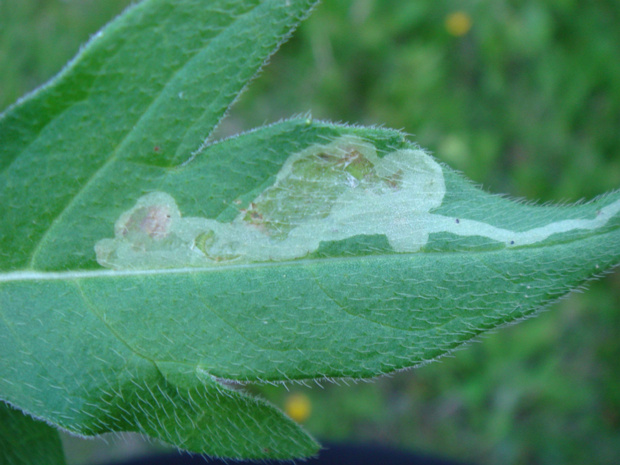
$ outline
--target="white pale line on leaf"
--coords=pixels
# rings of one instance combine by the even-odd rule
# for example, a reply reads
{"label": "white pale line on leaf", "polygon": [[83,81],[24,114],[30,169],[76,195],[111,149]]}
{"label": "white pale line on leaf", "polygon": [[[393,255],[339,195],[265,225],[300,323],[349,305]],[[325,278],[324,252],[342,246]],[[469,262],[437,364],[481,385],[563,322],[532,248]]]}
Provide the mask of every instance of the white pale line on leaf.
{"label": "white pale line on leaf", "polygon": [[175,200],[164,192],[154,192],[140,198],[134,207],[121,215],[115,226],[115,238],[99,240],[95,248],[98,262],[103,266],[118,269],[161,268],[291,260],[304,257],[318,249],[321,242],[338,241],[361,235],[385,235],[394,250],[400,252],[416,252],[427,243],[429,231],[424,226],[431,210],[440,206],[446,192],[442,169],[434,159],[421,150],[402,149],[379,157],[374,146],[358,137],[342,136],[327,144],[315,144],[289,157],[278,173],[274,184],[263,191],[229,224],[206,218],[182,218]]}
{"label": "white pale line on leaf", "polygon": [[357,236],[384,235],[395,253],[416,253],[427,243],[431,233],[447,232],[460,236],[479,236],[502,242],[508,247],[536,244],[555,234],[580,229],[594,229],[604,226],[620,209],[620,200],[600,209],[595,219],[576,219],[559,221],[521,232],[504,229],[479,221],[442,216],[430,212],[442,205],[446,190],[442,168],[432,157],[421,150],[397,149],[379,158],[375,146],[356,136],[342,136],[326,144],[316,144],[290,156],[277,174],[275,181],[242,210],[232,222],[223,223],[213,219],[194,217],[183,218],[173,197],[163,192],[153,192],[140,198],[134,207],[120,216],[115,225],[115,239],[102,239],[95,246],[97,260],[102,266],[118,270],[205,267],[250,263],[279,262],[303,258],[316,251],[322,242],[334,242]]}
{"label": "white pale line on leaf", "polygon": [[552,235],[577,230],[591,230],[603,227],[613,217],[620,212],[620,199],[598,210],[595,219],[576,219],[557,221],[544,226],[520,232],[499,228],[482,222],[460,218],[457,223],[454,218],[437,215],[433,215],[432,223],[428,227],[433,232],[447,232],[462,236],[481,236],[502,242],[511,247],[530,245],[543,241]]}
{"label": "white pale line on leaf", "polygon": [[[111,270],[105,269],[77,271],[63,271],[59,272],[45,271],[19,271],[7,272],[0,274],[0,283],[8,282],[29,281],[52,281],[77,280],[99,278],[112,278],[134,276],[178,275],[185,274],[195,274],[201,272],[207,272],[224,271],[229,269],[252,268],[281,265],[282,263],[277,263],[255,263],[239,264],[217,267],[191,267],[125,270]],[[305,261],[298,261],[293,264],[303,264]]]}
{"label": "white pale line on leaf", "polygon": [[6,282],[35,281],[75,280],[97,278],[111,278],[123,276],[143,276],[163,274],[179,274],[192,272],[196,272],[197,268],[187,268],[185,269],[149,270],[100,270],[78,271],[55,272],[35,271],[17,271],[0,274],[0,283]]}

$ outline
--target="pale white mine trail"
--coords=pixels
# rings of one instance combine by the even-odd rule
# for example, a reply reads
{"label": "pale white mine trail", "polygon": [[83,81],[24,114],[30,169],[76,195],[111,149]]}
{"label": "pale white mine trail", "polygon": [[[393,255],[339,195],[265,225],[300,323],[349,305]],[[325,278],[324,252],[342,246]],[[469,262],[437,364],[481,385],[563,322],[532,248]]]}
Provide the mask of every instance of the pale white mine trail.
{"label": "pale white mine trail", "polygon": [[620,212],[620,199],[600,209],[594,219],[576,219],[557,221],[544,226],[520,232],[499,228],[483,222],[465,219],[459,219],[458,224],[454,218],[437,215],[431,215],[433,218],[429,225],[429,232],[447,232],[462,236],[480,236],[504,243],[508,246],[521,246],[534,244],[542,241],[554,234],[569,232],[575,230],[591,230],[603,227],[609,220]]}
{"label": "pale white mine trail", "polygon": [[428,242],[430,233],[446,232],[461,236],[479,236],[502,242],[508,247],[535,244],[555,234],[580,229],[595,229],[603,226],[620,211],[620,199],[602,208],[593,219],[576,219],[559,221],[525,231],[518,232],[500,228],[480,221],[443,216],[430,212],[441,206],[446,192],[443,170],[433,158],[421,150],[404,149],[391,152],[379,158],[375,146],[358,137],[342,136],[326,144],[316,144],[290,156],[279,171],[273,184],[256,197],[232,222],[225,223],[212,219],[193,217],[183,218],[173,197],[163,192],[153,192],[140,198],[132,209],[122,214],[115,224],[115,239],[101,239],[95,246],[98,262],[105,267],[117,269],[154,269],[287,260],[303,257],[317,250],[322,242],[338,241],[361,235],[385,235],[394,252],[417,252]]}

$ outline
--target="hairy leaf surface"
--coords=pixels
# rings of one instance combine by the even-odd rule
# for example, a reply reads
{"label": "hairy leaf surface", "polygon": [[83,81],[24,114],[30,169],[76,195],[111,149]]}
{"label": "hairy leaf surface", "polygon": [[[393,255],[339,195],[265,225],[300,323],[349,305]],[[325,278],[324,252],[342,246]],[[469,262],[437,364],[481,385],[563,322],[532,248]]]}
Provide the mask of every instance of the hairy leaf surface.
{"label": "hairy leaf surface", "polygon": [[3,459],[2,463],[6,465],[38,465],[43,463],[51,465],[64,465],[65,461],[61,443],[58,432],[52,427],[40,421],[34,419],[11,407],[4,403],[0,402],[0,455]]}
{"label": "hairy leaf surface", "polygon": [[221,141],[203,143],[247,81],[314,2],[310,1],[146,1],[135,7],[105,29],[55,81],[8,111],[0,120],[0,247],[0,397],[32,414],[79,434],[92,435],[110,431],[139,431],[190,450],[228,457],[289,457],[310,455],[317,450],[313,439],[275,408],[242,392],[237,383],[343,377],[366,378],[432,361],[484,332],[535,314],[539,309],[620,261],[620,191],[584,204],[569,206],[530,205],[487,194],[392,130],[342,126],[299,117]]}
{"label": "hairy leaf surface", "polygon": [[108,431],[141,431],[184,448],[229,457],[287,457],[313,454],[317,446],[307,434],[273,407],[217,383],[209,374],[164,360],[156,362],[133,351],[101,316],[88,309],[84,295],[75,300],[77,287],[70,281],[46,282],[8,282],[15,271],[75,272],[100,268],[95,260],[93,240],[109,231],[108,215],[123,204],[129,191],[145,188],[164,173],[174,172],[198,151],[245,85],[314,4],[316,0],[147,0],[135,6],[97,34],[72,63],[51,83],[31,94],[0,116],[0,326],[0,396],[30,413],[79,434],[96,434]]}

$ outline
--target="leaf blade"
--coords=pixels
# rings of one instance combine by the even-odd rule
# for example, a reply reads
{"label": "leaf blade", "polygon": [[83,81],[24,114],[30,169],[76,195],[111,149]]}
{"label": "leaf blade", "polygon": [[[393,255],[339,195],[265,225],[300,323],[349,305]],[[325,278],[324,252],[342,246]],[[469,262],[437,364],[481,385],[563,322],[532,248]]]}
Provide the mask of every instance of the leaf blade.
{"label": "leaf blade", "polygon": [[[3,274],[0,280],[5,325],[0,334],[8,361],[33,352],[34,347],[20,348],[16,341],[35,340],[25,322],[34,319],[51,335],[88,333],[91,347],[85,356],[71,356],[71,379],[85,379],[82,373],[103,362],[101,378],[87,391],[81,391],[81,381],[67,394],[56,393],[39,405],[31,403],[39,397],[22,386],[37,386],[52,375],[35,367],[1,383],[4,398],[48,419],[52,408],[68,396],[88,399],[96,405],[99,397],[118,407],[117,412],[132,411],[124,399],[135,398],[135,383],[169,392],[166,378],[156,366],[188,367],[183,380],[202,372],[213,379],[239,381],[278,381],[322,377],[369,377],[434,360],[485,331],[528,316],[620,259],[620,216],[617,212],[594,229],[575,228],[517,248],[491,240],[472,241],[472,236],[435,231],[421,252],[403,253],[377,245],[378,235],[361,242],[353,238],[335,249],[327,247],[303,260],[175,270],[28,272]],[[82,222],[80,209],[74,210],[75,220],[65,225],[66,237],[92,254],[92,247],[118,215],[142,193],[157,188],[169,192],[178,200],[184,215],[206,215],[231,220],[232,200],[243,194],[248,202],[272,181],[291,153],[347,134],[363,137],[385,152],[411,146],[398,131],[344,127],[302,119],[284,122],[209,146],[195,161],[175,171],[161,170],[151,177],[139,175],[143,183],[121,189],[117,199],[98,213],[93,203],[87,209],[105,222]],[[518,204],[477,190],[445,166],[442,170],[447,190],[443,204],[433,212],[441,225],[466,225],[468,220],[523,234],[569,219],[585,221],[620,201],[618,191],[589,204],[563,208]],[[68,410],[50,420],[67,427],[72,424],[84,435],[120,428],[135,428],[168,441],[176,433],[139,420],[116,424],[107,417],[94,422],[88,415],[75,418]],[[305,435],[281,417],[272,423],[305,447],[301,449],[268,447],[272,453],[310,455],[314,449]],[[240,451],[212,444],[196,445],[186,434],[175,441],[217,455],[235,456]],[[112,394],[109,373],[124,372],[130,394]],[[81,353],[83,344],[61,340],[47,345]],[[67,354],[50,352],[49,364],[68,367]],[[144,410],[158,413],[165,396],[150,402]],[[239,428],[222,423],[221,434]],[[249,444],[243,454],[259,455]],[[214,396],[216,387],[202,386]],[[10,363],[1,370],[10,373]],[[190,414],[187,425],[195,424]],[[12,331],[26,331],[15,336]]]}
{"label": "leaf blade", "polygon": [[[273,406],[219,383],[207,373],[187,364],[164,360],[155,361],[110,324],[105,314],[98,313],[92,303],[84,300],[83,286],[77,281],[62,280],[32,287],[18,282],[2,288],[0,345],[3,356],[0,362],[0,391],[4,399],[33,414],[76,434],[90,436],[112,431],[133,431],[147,434],[191,451],[226,457],[285,458],[314,455],[318,446],[307,433]],[[37,326],[22,323],[36,321]],[[48,297],[57,295],[58,300]]]}
{"label": "leaf blade", "polygon": [[64,453],[58,432],[50,426],[32,418],[4,403],[0,403],[0,457],[3,463],[9,465],[37,465],[43,463],[51,465],[65,465]]}
{"label": "leaf blade", "polygon": [[[0,118],[0,137],[7,140],[0,173],[1,254],[0,300],[0,391],[3,398],[54,423],[83,435],[122,430],[141,431],[192,450],[230,457],[289,457],[313,454],[317,445],[299,428],[272,407],[221,385],[221,381],[278,381],[322,377],[369,377],[433,360],[487,330],[524,318],[620,260],[619,226],[618,191],[587,205],[559,208],[515,204],[475,189],[447,167],[440,168],[447,189],[440,205],[432,210],[428,241],[420,251],[408,254],[391,246],[388,231],[325,241],[305,259],[205,269],[155,270],[120,272],[98,270],[93,247],[98,240],[111,236],[113,222],[147,192],[164,191],[176,199],[184,215],[231,222],[239,209],[273,184],[289,156],[347,135],[372,143],[382,155],[415,148],[400,132],[373,128],[352,128],[299,118],[206,146],[197,157],[182,165],[200,145],[242,86],[313,2],[291,1],[298,15],[285,13],[282,1],[212,2],[229,8],[213,29],[182,26],[179,35],[197,29],[210,45],[188,52],[181,65],[172,48],[163,53],[156,40],[126,46],[122,37],[139,24],[138,38],[160,29],[151,15],[180,24],[200,18],[198,1],[169,2],[148,0],[107,30],[60,79]],[[238,36],[258,48],[253,65],[239,64],[231,90],[216,93],[197,89],[195,72],[220,53],[235,62],[231,44]],[[153,64],[162,54],[165,72],[149,65],[137,74],[113,72],[118,59],[128,65],[131,50],[141,50]],[[258,25],[268,23],[267,12],[280,18],[265,43],[254,41]],[[98,110],[119,94],[122,104],[106,113],[112,123],[97,120]],[[131,97],[150,71],[157,91]],[[205,67],[226,80],[231,75],[230,66]],[[176,107],[184,116],[171,124],[164,113]],[[529,240],[521,244],[509,244],[509,234]],[[92,92],[105,76],[107,92]],[[195,99],[211,105],[207,111],[191,105]],[[232,15],[230,8],[249,6],[247,11]],[[189,86],[198,94],[179,95]],[[611,217],[604,221],[597,219],[601,210]],[[212,423],[211,439],[202,436]],[[82,62],[87,71],[75,73]],[[220,27],[222,35],[209,36]]]}
{"label": "leaf blade", "polygon": [[[116,173],[115,160],[122,159],[151,166],[173,166],[187,160],[204,142],[239,93],[312,6],[316,0],[294,0],[290,2],[247,0],[243,2],[186,0],[175,2],[164,0],[148,0],[132,8],[103,30],[58,78],[0,116],[0,161],[0,216],[16,229],[3,228],[0,232],[0,242],[5,246],[0,258],[0,268],[15,269],[37,266],[37,254],[49,230],[58,223],[66,208],[105,172]],[[140,56],[139,67],[135,62],[135,56]]]}

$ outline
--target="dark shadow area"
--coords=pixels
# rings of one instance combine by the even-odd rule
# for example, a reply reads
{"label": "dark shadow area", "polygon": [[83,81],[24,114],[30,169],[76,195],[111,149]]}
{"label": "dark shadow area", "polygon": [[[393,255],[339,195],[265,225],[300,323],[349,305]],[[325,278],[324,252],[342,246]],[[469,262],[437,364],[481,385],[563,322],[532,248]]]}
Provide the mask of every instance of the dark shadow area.
{"label": "dark shadow area", "polygon": [[[318,457],[296,462],[311,465],[468,465],[461,462],[403,451],[379,445],[337,444],[325,444]],[[191,455],[179,452],[164,455],[152,456],[114,464],[112,465],[200,465],[204,464],[219,465],[282,464],[290,464],[295,462],[289,461],[277,461],[273,460],[265,461],[236,461],[207,458],[197,455]]]}

